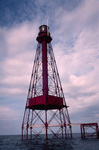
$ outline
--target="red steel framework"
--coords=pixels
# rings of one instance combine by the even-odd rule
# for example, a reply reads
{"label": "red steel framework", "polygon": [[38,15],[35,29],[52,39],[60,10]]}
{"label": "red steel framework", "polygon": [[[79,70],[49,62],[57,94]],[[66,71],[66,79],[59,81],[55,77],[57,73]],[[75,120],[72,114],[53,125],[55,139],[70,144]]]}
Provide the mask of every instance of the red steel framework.
{"label": "red steel framework", "polygon": [[34,62],[31,78],[28,92],[26,104],[23,118],[22,127],[22,140],[24,137],[28,140],[29,138],[32,139],[39,136],[42,132],[42,134],[46,134],[46,139],[48,139],[48,133],[51,133],[58,138],[63,137],[67,138],[68,134],[71,138],[72,136],[72,132],[70,119],[68,111],[68,107],[66,103],[59,75],[53,51],[51,44],[52,39],[49,32],[49,28],[47,25],[43,25],[39,27],[39,32],[37,38],[38,43]]}
{"label": "red steel framework", "polygon": [[[81,132],[81,138],[85,139],[86,138],[94,137],[99,138],[98,129],[98,124],[96,123],[83,123],[85,124],[80,124]],[[90,131],[90,129],[91,129],[91,130]]]}

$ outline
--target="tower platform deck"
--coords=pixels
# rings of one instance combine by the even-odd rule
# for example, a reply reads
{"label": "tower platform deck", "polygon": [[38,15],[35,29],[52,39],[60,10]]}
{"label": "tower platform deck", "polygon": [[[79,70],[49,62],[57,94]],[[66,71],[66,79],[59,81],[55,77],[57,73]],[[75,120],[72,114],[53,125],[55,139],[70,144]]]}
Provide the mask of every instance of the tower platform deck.
{"label": "tower platform deck", "polygon": [[29,100],[29,106],[28,104],[27,108],[39,110],[43,110],[48,109],[46,110],[55,109],[61,109],[66,106],[63,105],[63,98],[50,95],[42,95],[37,97],[31,98]]}

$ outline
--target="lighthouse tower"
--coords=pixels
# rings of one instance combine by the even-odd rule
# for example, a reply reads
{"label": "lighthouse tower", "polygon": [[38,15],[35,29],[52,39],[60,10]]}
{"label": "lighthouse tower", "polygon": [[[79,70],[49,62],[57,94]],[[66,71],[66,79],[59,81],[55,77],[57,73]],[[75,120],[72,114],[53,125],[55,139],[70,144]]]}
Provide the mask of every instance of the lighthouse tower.
{"label": "lighthouse tower", "polygon": [[46,139],[48,139],[48,134],[52,134],[58,138],[63,137],[67,138],[69,134],[71,138],[72,135],[71,124],[69,115],[68,110],[68,106],[67,106],[62,87],[55,59],[53,51],[51,44],[52,39],[50,35],[49,28],[47,25],[43,25],[39,27],[39,31],[38,35],[36,39],[38,43],[37,46],[32,73],[31,76],[29,88],[27,98],[22,125],[22,139],[25,137],[27,139],[31,138],[32,139],[39,136],[41,133],[46,135]]}

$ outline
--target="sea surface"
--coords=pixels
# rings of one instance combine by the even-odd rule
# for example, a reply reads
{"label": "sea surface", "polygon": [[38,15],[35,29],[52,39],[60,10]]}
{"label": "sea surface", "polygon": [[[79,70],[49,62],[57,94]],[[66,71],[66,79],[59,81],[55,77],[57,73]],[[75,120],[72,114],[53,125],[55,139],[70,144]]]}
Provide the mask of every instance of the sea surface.
{"label": "sea surface", "polygon": [[0,150],[99,150],[99,139],[94,139],[96,138],[92,139],[93,138],[87,139],[81,139],[80,134],[73,134],[73,138],[71,139],[60,139],[54,138],[50,135],[49,134],[49,138],[46,142],[45,137],[44,135],[41,135],[40,139],[31,140],[27,141],[25,140],[21,141],[21,136],[19,135],[6,135],[0,136]]}

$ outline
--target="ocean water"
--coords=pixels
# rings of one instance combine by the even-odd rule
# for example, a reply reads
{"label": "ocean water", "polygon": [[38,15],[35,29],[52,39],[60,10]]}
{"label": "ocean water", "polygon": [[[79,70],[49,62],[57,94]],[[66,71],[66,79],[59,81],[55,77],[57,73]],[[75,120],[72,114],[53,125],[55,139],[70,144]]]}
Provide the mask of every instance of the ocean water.
{"label": "ocean water", "polygon": [[99,150],[99,139],[94,139],[96,138],[92,139],[93,138],[89,139],[81,139],[80,134],[73,134],[73,138],[71,139],[63,139],[51,138],[53,137],[49,135],[49,138],[46,142],[44,135],[41,135],[40,139],[31,140],[27,141],[25,140],[21,141],[21,136],[19,135],[12,135],[0,136],[0,150]]}

